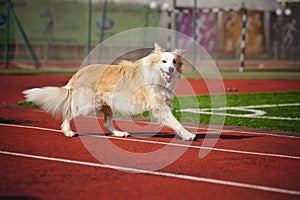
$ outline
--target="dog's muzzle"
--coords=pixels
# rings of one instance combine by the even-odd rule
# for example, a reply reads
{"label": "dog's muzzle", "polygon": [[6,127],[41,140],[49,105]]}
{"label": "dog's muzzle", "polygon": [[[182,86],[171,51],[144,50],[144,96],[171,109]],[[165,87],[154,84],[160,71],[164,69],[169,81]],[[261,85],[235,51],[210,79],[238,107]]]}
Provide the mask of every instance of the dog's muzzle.
{"label": "dog's muzzle", "polygon": [[166,82],[169,83],[171,82],[172,75],[174,71],[174,68],[170,67],[169,70],[169,72],[167,72],[162,69],[161,68],[162,75]]}

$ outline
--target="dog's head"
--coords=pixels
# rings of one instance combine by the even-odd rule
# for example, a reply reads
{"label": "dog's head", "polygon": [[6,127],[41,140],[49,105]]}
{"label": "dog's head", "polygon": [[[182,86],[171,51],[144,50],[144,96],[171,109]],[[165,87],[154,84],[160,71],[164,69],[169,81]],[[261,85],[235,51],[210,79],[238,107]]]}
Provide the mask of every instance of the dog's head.
{"label": "dog's head", "polygon": [[153,53],[151,54],[145,59],[143,64],[149,67],[149,72],[152,71],[156,72],[156,74],[160,74],[160,77],[156,77],[155,79],[159,79],[164,81],[166,83],[171,83],[173,79],[177,79],[175,80],[178,81],[178,78],[182,72],[182,64],[183,64],[181,56],[185,51],[180,49],[176,49],[172,52],[167,52],[161,47],[156,43],[155,42]]}

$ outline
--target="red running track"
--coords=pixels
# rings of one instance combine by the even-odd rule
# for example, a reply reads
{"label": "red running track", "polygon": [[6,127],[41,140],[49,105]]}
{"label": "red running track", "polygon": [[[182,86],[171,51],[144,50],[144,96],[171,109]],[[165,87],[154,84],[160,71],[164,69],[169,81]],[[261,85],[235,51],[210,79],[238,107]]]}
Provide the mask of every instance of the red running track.
{"label": "red running track", "polygon": [[[214,140],[218,136],[216,131],[209,131],[195,127],[187,127],[190,131],[197,132],[197,141],[190,144],[176,139],[173,146],[164,144],[170,142],[174,135],[167,129],[159,129],[159,133],[151,138],[146,136],[158,126],[135,122],[136,125],[143,126],[143,132],[132,128],[133,122],[123,121],[116,123],[132,133],[132,137],[126,138],[116,138],[105,136],[89,124],[88,129],[89,135],[72,138],[65,138],[62,133],[58,132],[59,121],[53,119],[46,114],[33,109],[28,109],[12,106],[1,106],[1,142],[1,185],[0,196],[16,196],[46,199],[51,199],[55,197],[59,199],[100,199],[124,198],[140,199],[141,195],[145,199],[175,199],[195,199],[199,198],[218,199],[299,199],[300,191],[299,179],[300,157],[300,151],[299,138],[294,137],[229,131],[223,130],[221,135],[213,149],[203,158],[199,158],[199,147],[203,147],[204,135],[208,136],[208,140]],[[179,153],[185,144],[186,151],[173,162],[157,171],[158,175],[149,171],[141,173],[137,170],[163,162],[175,153]],[[94,152],[92,148],[101,149],[99,153],[105,158],[113,158],[108,166],[91,166],[99,163],[89,151]],[[141,155],[142,164],[133,160],[124,161],[124,154],[112,153],[116,148],[125,150],[127,155],[134,153]],[[146,156],[167,146],[171,149],[161,154],[154,159],[148,160]],[[95,144],[104,145],[87,148],[83,145],[82,140]],[[105,148],[106,141],[112,141],[114,150]],[[131,172],[123,168],[120,170],[110,169],[115,166],[130,167]],[[29,156],[44,156],[41,158],[33,158]],[[46,127],[48,130],[42,130],[38,127]],[[90,120],[85,118],[83,124]],[[49,160],[54,158],[63,160]],[[87,162],[79,165],[79,162]],[[113,163],[119,160],[119,163]]]}
{"label": "red running track", "polygon": [[[50,85],[63,85],[68,81],[66,77],[15,76],[1,76],[1,80],[0,133],[1,146],[0,150],[1,168],[1,179],[0,198],[43,199],[169,199],[299,199],[300,195],[300,138],[282,135],[274,135],[266,133],[257,133],[241,130],[232,130],[223,129],[219,137],[219,130],[208,130],[193,124],[186,126],[190,131],[197,133],[197,141],[190,143],[176,139],[169,129],[161,128],[156,125],[143,122],[135,122],[122,119],[115,121],[116,125],[132,134],[130,138],[115,138],[108,135],[99,128],[98,121],[93,118],[82,118],[73,123],[73,128],[89,134],[73,138],[66,138],[58,130],[61,122],[38,110],[10,105],[22,99],[21,91],[26,88]],[[160,164],[173,157],[177,159],[160,168]],[[202,158],[198,157],[200,151],[208,154]],[[156,167],[160,169],[155,171],[148,170]],[[94,157],[101,156],[100,162]],[[83,144],[90,143],[88,148]],[[99,119],[100,125],[103,120]]]}

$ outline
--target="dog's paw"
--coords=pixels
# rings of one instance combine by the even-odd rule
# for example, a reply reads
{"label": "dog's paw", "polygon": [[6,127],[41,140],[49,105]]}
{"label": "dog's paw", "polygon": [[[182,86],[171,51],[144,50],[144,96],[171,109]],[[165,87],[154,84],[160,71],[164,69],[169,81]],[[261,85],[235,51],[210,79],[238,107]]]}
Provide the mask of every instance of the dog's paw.
{"label": "dog's paw", "polygon": [[64,135],[67,137],[71,137],[75,136],[75,133],[71,131],[67,131],[69,132],[64,132]]}
{"label": "dog's paw", "polygon": [[129,135],[129,133],[120,131],[113,131],[112,134],[113,136],[120,137],[128,137]]}
{"label": "dog's paw", "polygon": [[182,136],[182,139],[185,141],[193,141],[195,139],[196,135],[191,133],[190,134]]}

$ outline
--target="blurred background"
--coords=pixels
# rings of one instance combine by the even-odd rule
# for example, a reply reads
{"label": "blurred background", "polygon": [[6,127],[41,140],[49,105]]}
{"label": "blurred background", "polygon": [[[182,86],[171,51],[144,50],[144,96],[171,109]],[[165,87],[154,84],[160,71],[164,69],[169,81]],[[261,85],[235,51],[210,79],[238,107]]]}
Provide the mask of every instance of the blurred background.
{"label": "blurred background", "polygon": [[[11,68],[78,68],[89,52],[104,40],[119,33],[130,29],[148,27],[158,27],[176,30],[196,40],[210,55],[214,60],[219,68],[237,70],[242,64],[247,68],[300,68],[300,0],[169,0],[165,1],[161,0],[0,0],[0,68],[6,69]],[[167,37],[165,42],[167,50],[175,47],[186,49],[189,44],[173,37]],[[118,55],[118,50],[134,45],[131,41],[124,43],[118,44],[104,52],[105,56],[110,58]],[[136,60],[146,53],[143,51],[136,51],[122,57],[122,59]],[[142,36],[136,40],[145,40],[145,36]],[[243,14],[247,15],[243,24]],[[100,61],[105,63],[105,59]]]}

